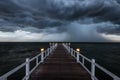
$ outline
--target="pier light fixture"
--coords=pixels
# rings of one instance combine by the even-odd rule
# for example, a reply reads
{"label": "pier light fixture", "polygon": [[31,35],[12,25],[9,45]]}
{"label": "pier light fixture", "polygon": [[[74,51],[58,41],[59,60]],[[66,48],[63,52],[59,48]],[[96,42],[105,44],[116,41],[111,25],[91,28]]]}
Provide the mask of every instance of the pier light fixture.
{"label": "pier light fixture", "polygon": [[69,47],[71,44],[72,43],[68,43]]}
{"label": "pier light fixture", "polygon": [[44,52],[44,48],[41,48],[41,52]]}
{"label": "pier light fixture", "polygon": [[77,48],[76,51],[79,52],[80,52],[80,48]]}

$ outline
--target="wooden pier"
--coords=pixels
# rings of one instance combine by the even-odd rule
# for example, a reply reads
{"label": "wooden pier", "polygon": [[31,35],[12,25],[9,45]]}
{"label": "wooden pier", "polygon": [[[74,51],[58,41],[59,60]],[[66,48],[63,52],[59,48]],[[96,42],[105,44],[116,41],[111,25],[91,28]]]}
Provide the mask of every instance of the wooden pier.
{"label": "wooden pier", "polygon": [[[80,49],[77,49],[77,51],[70,47],[70,43],[52,43],[49,48],[48,48],[44,51],[43,47],[41,50],[41,53],[30,59],[31,58],[26,58],[26,61],[12,70],[1,76],[0,75],[0,80],[7,80],[11,75],[16,74],[14,73],[20,70],[20,69],[25,67],[25,76],[20,79],[22,80],[99,80],[99,79],[96,75],[96,68],[97,68],[110,77],[110,80],[120,80],[120,77],[117,76],[106,69],[95,62],[95,59],[90,59],[85,56],[79,53]],[[86,63],[88,63],[90,64],[90,68],[89,69],[86,65]],[[34,62],[35,65],[32,68],[31,64]],[[14,80],[16,79],[11,79]]]}
{"label": "wooden pier", "polygon": [[35,71],[31,74],[30,79],[31,80],[91,80],[91,78],[87,71],[79,64],[76,61],[68,52],[64,47],[62,47],[64,46],[59,44],[58,46],[52,54],[45,59],[44,63],[43,63],[37,67]]}

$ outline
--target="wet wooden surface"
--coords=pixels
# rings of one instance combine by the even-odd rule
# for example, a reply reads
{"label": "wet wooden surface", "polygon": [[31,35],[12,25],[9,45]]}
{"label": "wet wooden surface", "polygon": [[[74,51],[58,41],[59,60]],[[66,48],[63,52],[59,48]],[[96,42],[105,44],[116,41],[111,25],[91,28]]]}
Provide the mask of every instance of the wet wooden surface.
{"label": "wet wooden surface", "polygon": [[76,63],[76,61],[66,50],[63,46],[59,44],[55,51],[49,56],[46,58],[44,63],[40,64],[36,70],[31,74],[30,79],[31,80],[91,80],[90,75],[88,73],[80,64]]}

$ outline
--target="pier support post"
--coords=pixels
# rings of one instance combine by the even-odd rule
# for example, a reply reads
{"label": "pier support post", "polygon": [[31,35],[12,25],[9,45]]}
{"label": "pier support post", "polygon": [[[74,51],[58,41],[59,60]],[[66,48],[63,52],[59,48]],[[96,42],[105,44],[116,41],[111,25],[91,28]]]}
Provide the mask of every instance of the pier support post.
{"label": "pier support post", "polygon": [[44,60],[44,52],[41,52],[41,61],[43,64]]}
{"label": "pier support post", "polygon": [[26,80],[30,79],[29,78],[29,58],[27,58],[26,61]]}
{"label": "pier support post", "polygon": [[77,63],[79,63],[79,52],[77,52]]}
{"label": "pier support post", "polygon": [[91,79],[94,80],[95,80],[94,76],[95,78],[95,59],[92,59],[91,68]]}

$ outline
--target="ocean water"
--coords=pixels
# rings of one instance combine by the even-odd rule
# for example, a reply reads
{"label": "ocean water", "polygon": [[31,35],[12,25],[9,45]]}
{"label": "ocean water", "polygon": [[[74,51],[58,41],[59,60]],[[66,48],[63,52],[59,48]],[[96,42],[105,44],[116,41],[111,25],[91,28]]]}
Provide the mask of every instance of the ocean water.
{"label": "ocean water", "polygon": [[[90,59],[94,59],[97,61],[95,62],[99,64],[110,71],[120,77],[120,43],[73,43],[72,42],[71,47],[75,48],[73,49],[80,48],[81,50],[81,52],[80,53],[84,55]],[[103,74],[102,72],[101,75]],[[108,78],[107,80],[109,80]]]}
{"label": "ocean water", "polygon": [[24,62],[25,62],[26,57],[27,58],[31,58],[35,56],[40,53],[40,48],[45,48],[46,50],[49,46],[49,43],[27,43],[15,42],[11,43],[9,42],[5,43],[7,42],[3,43],[1,41],[0,46],[0,76],[11,70]]}
{"label": "ocean water", "polygon": [[[120,43],[71,43],[71,47],[75,48],[73,49],[80,48],[81,50],[81,52],[80,53],[91,59],[95,59],[97,63],[104,67],[113,73],[120,77]],[[0,46],[0,76],[16,67],[22,63],[25,62],[26,57],[27,58],[31,58],[40,53],[40,48],[45,48],[45,49],[49,47],[49,43],[20,43],[15,42],[13,43],[2,43],[1,41]],[[19,73],[19,77],[20,76],[22,76],[24,72],[21,72],[21,75]],[[98,74],[102,76],[104,74],[102,73]],[[106,80],[106,79],[100,79],[102,80]],[[107,80],[111,80],[112,79],[108,79]],[[19,80],[21,79],[16,79]],[[98,77],[100,77],[99,75]]]}

